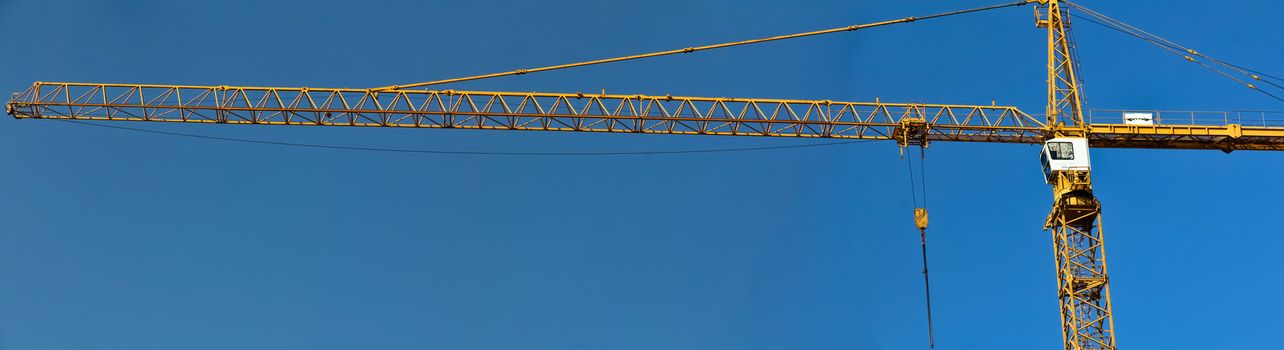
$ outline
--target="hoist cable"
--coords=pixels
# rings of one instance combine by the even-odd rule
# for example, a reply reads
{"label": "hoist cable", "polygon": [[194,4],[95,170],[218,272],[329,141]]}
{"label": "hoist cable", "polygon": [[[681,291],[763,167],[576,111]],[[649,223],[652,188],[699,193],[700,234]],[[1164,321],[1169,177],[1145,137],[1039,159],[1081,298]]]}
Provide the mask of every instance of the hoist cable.
{"label": "hoist cable", "polygon": [[[934,330],[932,316],[930,290],[930,280],[928,270],[928,266],[926,242],[926,216],[927,198],[925,162],[925,148],[920,147],[920,166],[918,175],[919,181],[919,187],[915,187],[915,174],[912,159],[912,154],[905,159],[907,166],[912,199],[915,207],[915,223],[920,233],[920,242],[925,298],[927,325],[929,336],[929,348],[934,349]],[[920,195],[923,203],[922,207],[918,206]],[[920,219],[920,215],[925,216]],[[922,224],[918,220],[923,220]]]}
{"label": "hoist cable", "polygon": [[[926,227],[920,230],[920,241],[924,283],[927,322],[929,334],[929,348],[934,349],[934,335],[931,305],[930,280],[928,270],[928,266],[926,242]],[[920,164],[919,173],[921,194],[923,205],[923,209],[925,212],[928,206],[926,180],[925,155],[925,147],[920,147]]]}
{"label": "hoist cable", "polygon": [[927,194],[926,179],[925,156],[925,148],[921,148],[920,159],[920,187],[922,190],[922,194],[923,208],[927,208]]}
{"label": "hoist cable", "polygon": [[[926,184],[925,179],[926,175],[925,168],[925,151],[920,148],[920,154],[919,161],[920,165],[919,170],[919,176],[915,176],[915,171],[912,165],[912,155],[905,156],[905,160],[907,165],[908,176],[911,192],[911,197],[915,208],[926,208],[927,206]],[[918,183],[914,183],[917,177]],[[919,206],[920,201],[923,204]]]}
{"label": "hoist cable", "polygon": [[912,166],[912,162],[907,158],[906,161],[908,174],[908,178],[911,191],[911,197],[914,208],[919,208],[918,203],[918,193],[915,182],[914,171]]}
{"label": "hoist cable", "polygon": [[371,90],[378,91],[395,90],[492,78],[578,67],[686,53],[790,39],[853,31],[861,29],[926,20],[1024,5],[1031,2],[1025,0],[1016,2],[947,12],[915,17],[914,16],[891,20],[864,24],[859,24],[814,31],[767,37],[755,39],[691,47],[633,55],[563,64],[479,75],[446,79],[402,85],[393,85],[374,88]]}
{"label": "hoist cable", "polygon": [[921,234],[921,254],[922,258],[925,295],[927,322],[929,334],[929,348],[934,349],[934,334],[932,316],[930,290],[930,282],[928,271],[927,251],[926,249],[925,230],[920,230]]}

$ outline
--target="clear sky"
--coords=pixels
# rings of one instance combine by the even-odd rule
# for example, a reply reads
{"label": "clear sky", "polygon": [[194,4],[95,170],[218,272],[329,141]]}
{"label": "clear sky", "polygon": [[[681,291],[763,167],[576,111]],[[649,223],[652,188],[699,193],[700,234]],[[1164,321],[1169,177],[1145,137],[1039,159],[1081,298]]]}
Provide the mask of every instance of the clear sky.
{"label": "clear sky", "polygon": [[[410,155],[241,144],[96,128],[58,122],[0,119],[0,298],[0,350],[189,349],[910,349],[926,347],[919,258],[905,165],[891,142],[743,153],[602,157],[499,157]],[[428,80],[838,26],[977,6],[1001,1],[542,1],[6,1],[0,1],[0,90],[19,91],[34,81],[365,87]],[[1284,239],[1278,224],[1284,190],[1278,185],[1284,153],[1099,149],[1092,152],[1097,195],[1102,199],[1119,345],[1129,349],[1278,348]],[[1010,104],[1038,114],[1044,106],[1045,33],[1035,29],[1030,6],[812,39],[455,85],[456,89],[657,94]],[[1036,146],[935,143],[927,152],[930,240],[938,349],[1058,348],[1061,341],[1049,234],[1040,230],[1051,199],[1040,177]],[[1096,108],[1284,109],[1282,105],[1129,37],[1084,23],[1076,27],[1089,106]],[[513,132],[127,124],[134,127],[228,137],[359,146],[478,151],[622,151],[698,149],[806,144],[793,139]],[[1083,1],[1084,5],[1223,59],[1281,75],[1284,69],[1278,1]]]}

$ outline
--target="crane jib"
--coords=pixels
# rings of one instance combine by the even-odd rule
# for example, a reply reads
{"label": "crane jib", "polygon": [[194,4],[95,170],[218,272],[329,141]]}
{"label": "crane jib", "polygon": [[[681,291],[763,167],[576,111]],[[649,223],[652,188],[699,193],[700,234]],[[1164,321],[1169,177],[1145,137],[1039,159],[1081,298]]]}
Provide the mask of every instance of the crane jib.
{"label": "crane jib", "polygon": [[[928,141],[988,142],[1040,144],[1055,132],[1041,119],[1012,106],[837,101],[819,100],[562,93],[424,90],[381,92],[361,89],[115,84],[40,82],[17,94],[6,105],[9,114],[17,118],[171,122],[221,124],[342,126],[484,129],[757,136],[884,140],[917,139]],[[1159,112],[1151,125],[1126,124],[1120,110],[1090,115],[1086,133],[1093,148],[1163,148],[1231,150],[1284,150],[1284,112]]]}
{"label": "crane jib", "polygon": [[[939,141],[1044,144],[1041,154],[1045,179],[1052,187],[1053,205],[1043,224],[1053,243],[1063,341],[1066,349],[1116,349],[1101,222],[1101,203],[1095,198],[1087,152],[1089,148],[1122,148],[1236,150],[1284,150],[1284,112],[1186,112],[1182,111],[1088,110],[1083,105],[1080,78],[1068,17],[1074,16],[1137,37],[1277,100],[1284,101],[1274,88],[1284,89],[1284,79],[1215,59],[1084,7],[1061,0],[1027,0],[1013,3],[784,35],[618,57],[368,89],[120,84],[37,82],[8,101],[5,111],[15,118],[254,125],[343,126],[747,136],[881,140],[896,141],[901,147],[922,146]],[[1043,113],[1033,115],[1011,106],[815,100],[566,93],[434,90],[413,89],[426,86],[587,66],[814,36],[991,10],[1035,3],[1035,26],[1046,30],[1047,57],[1046,104]],[[926,209],[916,216],[921,235],[925,286],[927,290]],[[1087,16],[1071,14],[1071,7]]]}

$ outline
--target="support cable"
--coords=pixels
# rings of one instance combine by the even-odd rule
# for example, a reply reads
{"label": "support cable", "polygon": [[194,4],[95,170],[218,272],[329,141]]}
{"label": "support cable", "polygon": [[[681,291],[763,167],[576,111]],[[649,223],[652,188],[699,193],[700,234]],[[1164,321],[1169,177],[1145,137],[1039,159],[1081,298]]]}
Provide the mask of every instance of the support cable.
{"label": "support cable", "polygon": [[1023,5],[1034,1],[1028,0],[1009,3],[947,12],[915,17],[914,16],[891,20],[864,24],[859,24],[814,31],[767,37],[742,41],[730,42],[663,51],[595,60],[516,70],[487,74],[431,81],[402,85],[393,85],[373,88],[372,91],[383,91],[404,89],[435,85],[500,77],[601,64],[686,53],[790,39],[853,31],[861,29],[939,18]]}
{"label": "support cable", "polygon": [[1237,73],[1252,80],[1259,81],[1284,91],[1284,79],[1214,58],[1118,20],[1071,2],[1063,1],[1067,6],[1078,10],[1088,16],[1081,16],[1077,14],[1070,14],[1075,17],[1134,37],[1152,44],[1222,76],[1275,99],[1284,102],[1283,98],[1241,78],[1195,58],[1197,57]]}

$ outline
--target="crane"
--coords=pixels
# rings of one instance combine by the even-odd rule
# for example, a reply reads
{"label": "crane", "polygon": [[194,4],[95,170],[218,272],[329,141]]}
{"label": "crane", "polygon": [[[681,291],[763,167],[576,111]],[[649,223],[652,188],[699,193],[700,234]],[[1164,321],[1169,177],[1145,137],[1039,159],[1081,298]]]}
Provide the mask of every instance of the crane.
{"label": "crane", "polygon": [[[1093,194],[1089,149],[1096,148],[1195,149],[1204,150],[1284,150],[1284,127],[1241,114],[1190,114],[1190,119],[1164,114],[1136,114],[1134,119],[1106,119],[1085,115],[1066,6],[1075,6],[1065,0],[1026,0],[997,6],[767,38],[470,77],[363,89],[337,88],[180,85],[36,82],[6,103],[6,113],[18,119],[44,119],[262,125],[386,127],[784,137],[894,141],[902,147],[924,147],[936,141],[1042,144],[1041,158],[1053,201],[1043,227],[1052,233],[1063,341],[1065,349],[1116,349],[1115,335],[1101,224],[1101,204]],[[863,29],[1026,4],[1036,4],[1036,25],[1047,32],[1047,105],[1042,114],[1030,114],[1014,106],[844,101],[795,99],[706,97],[632,94],[471,91],[424,88],[433,85],[644,58]],[[925,210],[915,218],[921,231],[927,226]]]}

